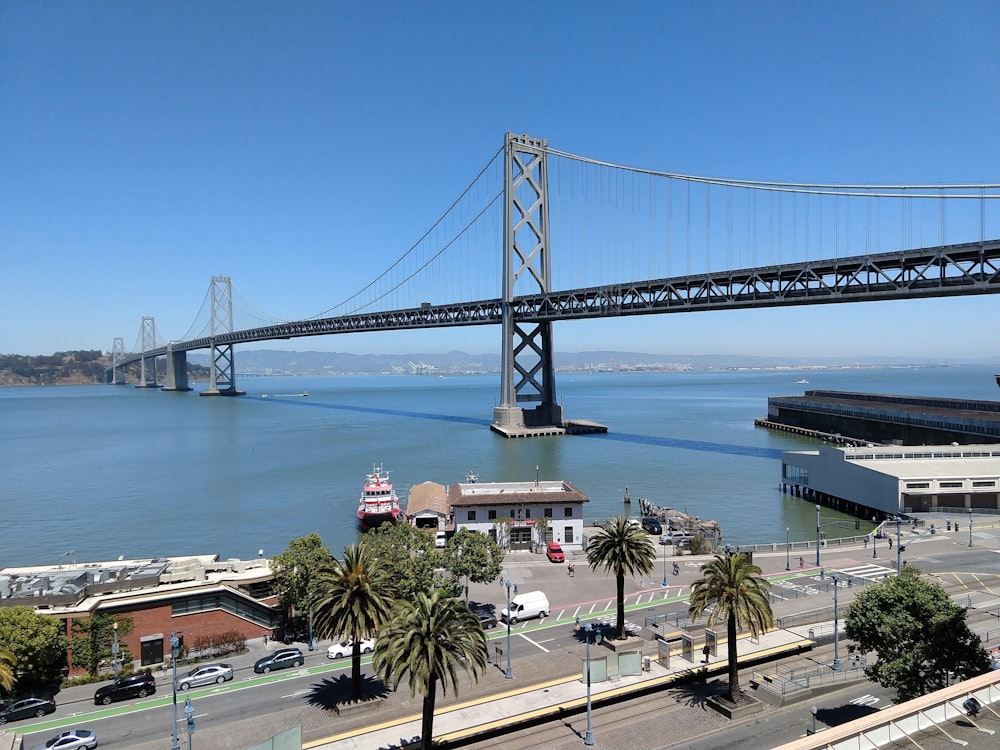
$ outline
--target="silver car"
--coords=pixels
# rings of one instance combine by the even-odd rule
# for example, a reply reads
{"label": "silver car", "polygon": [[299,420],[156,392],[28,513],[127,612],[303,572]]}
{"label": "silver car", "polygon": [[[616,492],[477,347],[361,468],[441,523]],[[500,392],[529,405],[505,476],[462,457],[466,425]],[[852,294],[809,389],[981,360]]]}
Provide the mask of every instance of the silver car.
{"label": "silver car", "polygon": [[234,675],[232,666],[228,664],[208,664],[197,667],[185,675],[177,679],[177,689],[182,690],[194,687],[216,683],[220,684],[233,679]]}
{"label": "silver car", "polygon": [[43,744],[38,744],[32,747],[32,750],[91,750],[98,747],[98,741],[96,733],[90,730],[80,729],[66,731],[50,739]]}

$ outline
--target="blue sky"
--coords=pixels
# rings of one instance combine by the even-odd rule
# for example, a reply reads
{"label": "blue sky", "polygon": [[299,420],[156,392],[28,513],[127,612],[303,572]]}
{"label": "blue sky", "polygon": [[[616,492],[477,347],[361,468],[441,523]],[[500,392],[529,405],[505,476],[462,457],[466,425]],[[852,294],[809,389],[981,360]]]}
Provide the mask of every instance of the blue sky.
{"label": "blue sky", "polygon": [[[507,131],[542,137],[554,148],[596,159],[672,172],[732,178],[837,183],[1000,182],[1000,4],[987,2],[773,2],[633,3],[545,2],[519,6],[462,2],[10,2],[0,6],[0,352],[39,355],[67,349],[109,349],[116,335],[132,346],[144,315],[154,315],[162,338],[180,338],[197,314],[212,275],[227,275],[260,308],[286,320],[312,315],[349,295],[385,268],[428,228],[499,148]],[[996,299],[989,297],[678,315],[556,324],[554,345],[561,351],[608,349],[673,353],[761,353],[779,355],[940,355],[983,359],[1000,354]],[[277,343],[274,347],[359,352],[499,351],[498,328],[324,337]]]}

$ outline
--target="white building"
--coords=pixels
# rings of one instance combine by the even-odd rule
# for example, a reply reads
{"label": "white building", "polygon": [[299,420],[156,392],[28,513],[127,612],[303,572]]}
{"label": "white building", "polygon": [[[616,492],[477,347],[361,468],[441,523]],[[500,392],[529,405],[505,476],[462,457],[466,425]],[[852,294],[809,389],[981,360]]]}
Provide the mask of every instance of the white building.
{"label": "white building", "polygon": [[795,493],[867,518],[874,511],[889,515],[910,512],[925,512],[938,509],[964,512],[969,510],[1000,511],[1000,444],[953,446],[907,446],[827,447],[806,451],[786,451],[782,453],[782,485]]}
{"label": "white building", "polygon": [[[448,490],[448,500],[453,516],[456,530],[466,528],[489,535],[504,547],[508,541],[510,550],[531,549],[532,544],[555,541],[568,551],[583,551],[584,504],[590,499],[567,482],[557,480],[536,482],[476,482],[451,485]],[[535,531],[538,520],[543,518],[548,522],[544,538]],[[503,538],[502,519],[511,519],[508,539]]]}

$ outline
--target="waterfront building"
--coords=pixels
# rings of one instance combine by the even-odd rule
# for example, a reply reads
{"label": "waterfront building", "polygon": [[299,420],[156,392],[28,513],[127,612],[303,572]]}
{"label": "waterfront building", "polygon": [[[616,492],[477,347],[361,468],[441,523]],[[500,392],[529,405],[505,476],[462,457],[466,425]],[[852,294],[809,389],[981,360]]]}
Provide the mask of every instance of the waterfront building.
{"label": "waterfront building", "polygon": [[0,607],[31,606],[36,612],[61,619],[65,624],[67,637],[72,636],[72,621],[106,614],[131,619],[135,628],[121,639],[133,656],[135,668],[162,663],[170,650],[170,633],[175,631],[190,652],[204,639],[234,630],[247,638],[273,635],[283,620],[271,587],[273,576],[267,559],[221,561],[217,555],[191,556],[0,569]]}
{"label": "waterfront building", "polygon": [[450,519],[451,511],[445,486],[434,482],[427,481],[411,488],[407,503],[406,514],[410,521],[415,527],[428,529],[445,530]]}
{"label": "waterfront building", "polygon": [[1000,512],[1000,446],[993,444],[976,445],[928,446],[864,446],[846,447],[824,446],[814,450],[782,452],[782,487],[786,491],[865,518],[892,516],[913,512]]}
{"label": "waterfront building", "polygon": [[[536,480],[532,482],[474,482],[454,484],[448,488],[448,501],[451,507],[456,529],[467,528],[489,535],[500,544],[512,550],[530,550],[532,545],[555,541],[568,551],[583,551],[584,503],[589,502],[589,498],[569,483],[561,480]],[[534,533],[539,519],[545,519],[545,534]],[[503,519],[510,519],[509,529],[503,528]]]}

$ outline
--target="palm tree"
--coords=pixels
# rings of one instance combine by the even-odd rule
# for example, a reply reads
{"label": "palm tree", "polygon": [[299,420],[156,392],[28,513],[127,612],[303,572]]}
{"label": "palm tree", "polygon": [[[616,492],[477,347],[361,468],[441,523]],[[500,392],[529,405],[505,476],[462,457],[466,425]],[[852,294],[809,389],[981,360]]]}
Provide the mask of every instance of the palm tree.
{"label": "palm tree", "polygon": [[437,686],[440,681],[445,695],[450,684],[456,695],[459,687],[459,667],[470,673],[477,681],[488,660],[487,638],[476,615],[462,602],[440,588],[430,593],[418,592],[414,600],[397,600],[389,620],[379,632],[373,663],[377,672],[385,682],[397,686],[407,676],[412,698],[419,691],[423,694],[421,746],[425,750],[431,748]]}
{"label": "palm tree", "polygon": [[7,648],[0,643],[0,685],[5,691],[10,692],[16,680],[14,669],[17,662],[16,656]]}
{"label": "palm tree", "polygon": [[590,567],[595,570],[602,567],[606,572],[615,574],[617,589],[617,617],[615,638],[622,640],[625,636],[625,625],[624,584],[626,574],[647,576],[652,572],[656,554],[647,534],[639,525],[631,523],[626,516],[614,516],[602,525],[601,529],[589,543],[587,549],[587,557]]}
{"label": "palm tree", "polygon": [[343,560],[333,559],[330,565],[319,570],[313,585],[314,597],[312,598],[316,631],[323,637],[350,638],[352,642],[352,700],[358,700],[362,697],[361,666],[361,641],[376,633],[391,611],[392,593],[388,580],[368,547],[363,544],[346,546]]}
{"label": "palm tree", "polygon": [[718,554],[701,568],[703,577],[693,583],[689,606],[689,615],[695,620],[708,611],[706,626],[711,627],[726,621],[729,670],[729,698],[734,703],[738,703],[741,696],[739,685],[737,653],[737,635],[739,629],[748,628],[754,637],[774,626],[773,613],[769,602],[768,591],[770,583],[761,577],[761,569],[752,563],[746,554],[727,552],[723,555]]}

